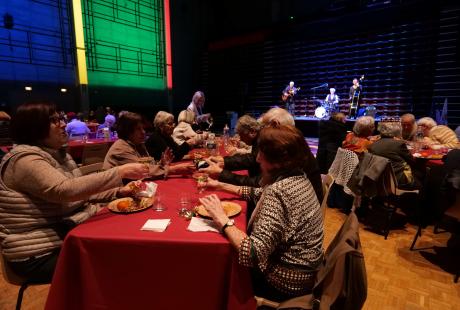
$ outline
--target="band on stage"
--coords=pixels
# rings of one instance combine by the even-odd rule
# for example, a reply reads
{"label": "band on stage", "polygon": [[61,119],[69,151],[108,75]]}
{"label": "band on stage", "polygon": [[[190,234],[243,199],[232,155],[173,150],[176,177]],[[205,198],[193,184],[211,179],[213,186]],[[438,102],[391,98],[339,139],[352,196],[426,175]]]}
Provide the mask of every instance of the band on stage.
{"label": "band on stage", "polygon": [[[315,114],[316,117],[321,119],[329,116],[334,112],[340,112],[339,102],[340,98],[336,93],[336,88],[330,88],[329,93],[324,100],[318,100],[320,104],[316,107]],[[349,90],[349,105],[348,118],[354,119],[358,116],[360,109],[360,102],[362,95],[362,83],[364,79],[364,74],[359,78],[353,78],[353,84]],[[283,89],[281,98],[287,111],[294,116],[296,108],[295,103],[295,98],[301,87],[295,87],[294,81],[292,81]],[[319,86],[311,88],[314,90],[329,85],[326,83]]]}

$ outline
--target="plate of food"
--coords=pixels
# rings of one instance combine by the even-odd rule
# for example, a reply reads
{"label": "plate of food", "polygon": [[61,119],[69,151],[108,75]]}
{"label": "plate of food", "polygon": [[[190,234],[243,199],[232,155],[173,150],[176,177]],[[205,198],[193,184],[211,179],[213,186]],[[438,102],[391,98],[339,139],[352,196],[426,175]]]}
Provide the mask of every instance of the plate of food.
{"label": "plate of food", "polygon": [[[222,206],[227,216],[230,217],[237,215],[241,212],[242,208],[239,204],[233,202],[227,201],[222,201]],[[203,205],[198,205],[200,206],[195,207],[195,212],[199,215],[203,217],[210,218],[210,216],[206,210]]]}
{"label": "plate of food", "polygon": [[153,198],[147,198],[135,199],[129,197],[117,199],[109,203],[107,207],[111,211],[115,213],[120,213],[124,214],[137,212],[145,210],[149,208],[153,205]]}

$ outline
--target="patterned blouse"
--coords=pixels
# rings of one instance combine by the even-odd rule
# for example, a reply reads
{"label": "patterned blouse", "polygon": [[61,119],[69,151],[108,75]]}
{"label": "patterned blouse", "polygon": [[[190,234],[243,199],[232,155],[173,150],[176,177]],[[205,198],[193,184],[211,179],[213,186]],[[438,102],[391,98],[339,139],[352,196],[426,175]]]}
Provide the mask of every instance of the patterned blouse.
{"label": "patterned blouse", "polygon": [[[249,234],[242,242],[239,249],[239,264],[250,267],[258,267],[265,275],[269,283],[284,293],[298,295],[308,291],[311,287],[317,269],[322,261],[323,241],[323,221],[321,209],[314,190],[309,180],[303,175],[285,178],[263,188],[255,189],[249,194],[250,198],[259,198],[258,204],[250,221]],[[247,193],[247,187],[242,191]]]}

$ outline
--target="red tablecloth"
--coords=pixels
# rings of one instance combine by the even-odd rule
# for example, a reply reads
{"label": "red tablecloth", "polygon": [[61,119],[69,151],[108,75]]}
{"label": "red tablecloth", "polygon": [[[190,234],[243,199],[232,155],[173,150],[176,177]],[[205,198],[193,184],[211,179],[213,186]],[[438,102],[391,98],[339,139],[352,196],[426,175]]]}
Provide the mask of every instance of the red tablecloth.
{"label": "red tablecloth", "polygon": [[82,156],[85,145],[100,144],[112,144],[118,139],[114,139],[106,140],[102,138],[98,139],[88,139],[86,143],[82,140],[69,140],[67,144],[67,152],[71,155],[73,159],[77,162],[81,161]]}
{"label": "red tablecloth", "polygon": [[[210,232],[190,232],[186,230],[189,222],[178,216],[180,192],[188,192],[194,205],[199,197],[210,193],[197,194],[195,180],[188,178],[174,178],[166,181],[156,181],[159,186],[158,191],[168,208],[165,212],[158,212],[148,209],[142,212],[125,215],[114,214],[105,209],[90,220],[78,226],[68,234],[63,245],[47,301],[46,309],[213,309],[256,309],[250,282],[249,270],[237,264],[237,253],[222,234]],[[165,232],[140,231],[146,219],[161,219],[171,218],[171,223]],[[237,227],[245,229],[245,201],[233,200],[243,205],[243,212],[235,218]],[[236,199],[233,195],[217,192],[219,198]]]}

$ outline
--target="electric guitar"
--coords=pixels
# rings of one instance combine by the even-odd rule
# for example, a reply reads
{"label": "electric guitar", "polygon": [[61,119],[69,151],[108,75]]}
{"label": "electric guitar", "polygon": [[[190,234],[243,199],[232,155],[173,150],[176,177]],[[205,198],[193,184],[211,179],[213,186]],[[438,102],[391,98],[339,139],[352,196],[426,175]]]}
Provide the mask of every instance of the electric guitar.
{"label": "electric guitar", "polygon": [[[350,104],[350,110],[354,110],[356,111],[358,106],[361,89],[359,85],[359,83],[357,87],[353,86],[355,89],[352,96]],[[364,79],[365,78],[363,74],[359,80],[359,82],[362,82]]]}
{"label": "electric guitar", "polygon": [[285,102],[289,99],[289,98],[294,96],[296,92],[300,90],[300,87],[296,88],[295,87],[291,89],[286,92],[283,92],[283,93],[281,97],[282,101]]}

